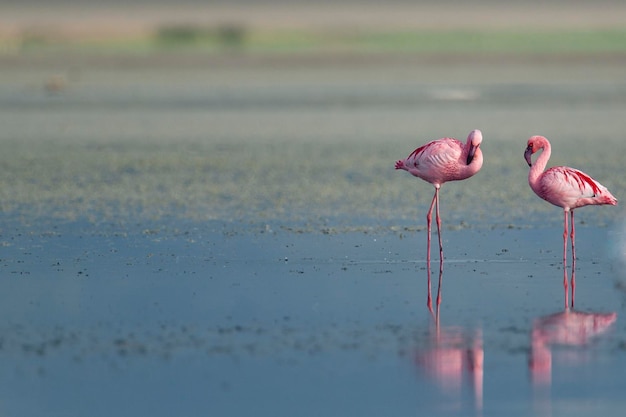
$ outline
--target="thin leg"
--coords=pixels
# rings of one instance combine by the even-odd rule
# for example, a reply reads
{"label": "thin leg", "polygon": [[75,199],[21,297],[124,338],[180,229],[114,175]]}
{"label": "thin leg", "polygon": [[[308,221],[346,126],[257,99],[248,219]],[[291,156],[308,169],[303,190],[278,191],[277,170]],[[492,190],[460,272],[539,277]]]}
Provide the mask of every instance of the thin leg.
{"label": "thin leg", "polygon": [[563,283],[564,289],[564,304],[566,311],[569,307],[568,295],[568,286],[567,282],[568,278],[567,275],[567,271],[565,268],[563,271],[563,279],[564,285]]}
{"label": "thin leg", "polygon": [[571,306],[572,310],[574,308],[575,300],[575,266],[573,263],[572,267],[571,282],[571,294],[572,292],[571,299]]}
{"label": "thin leg", "polygon": [[570,235],[572,252],[571,283],[571,307],[574,308],[575,298],[575,271],[576,265],[575,242],[575,229],[574,212],[572,209],[571,214],[571,231]]}
{"label": "thin leg", "polygon": [[570,235],[572,252],[572,262],[574,263],[576,259],[575,246],[575,230],[574,211],[572,210],[570,211],[571,221],[571,231]]}
{"label": "thin leg", "polygon": [[432,218],[432,214],[433,208],[437,198],[437,189],[435,189],[435,193],[432,200],[429,210],[427,214],[427,264],[430,264],[431,254],[430,256],[431,248],[431,240]]}
{"label": "thin leg", "polygon": [[443,265],[441,259],[440,261],[440,265],[438,281],[438,287],[436,305],[436,315],[435,320],[437,328],[439,331],[440,315],[440,307],[441,301],[442,287]]}
{"label": "thin leg", "polygon": [[440,259],[439,279],[438,280],[438,289],[436,302],[437,308],[437,316],[439,316],[439,307],[441,303],[442,295],[442,286],[443,266],[443,261],[444,260]]}
{"label": "thin leg", "polygon": [[438,233],[439,248],[440,260],[440,265],[442,261],[443,263],[443,248],[442,244],[441,225],[441,221],[439,209],[439,188],[436,188],[435,196],[436,200],[436,218]]}
{"label": "thin leg", "polygon": [[564,217],[563,248],[563,278],[564,276],[563,282],[565,297],[565,308],[568,308],[569,305],[568,300],[568,282],[567,278],[566,257],[567,249],[568,227],[568,211],[564,211]]}
{"label": "thin leg", "polygon": [[427,262],[427,292],[428,290],[427,299],[427,307],[434,319],[434,313],[432,305],[431,288],[431,271],[430,262]]}

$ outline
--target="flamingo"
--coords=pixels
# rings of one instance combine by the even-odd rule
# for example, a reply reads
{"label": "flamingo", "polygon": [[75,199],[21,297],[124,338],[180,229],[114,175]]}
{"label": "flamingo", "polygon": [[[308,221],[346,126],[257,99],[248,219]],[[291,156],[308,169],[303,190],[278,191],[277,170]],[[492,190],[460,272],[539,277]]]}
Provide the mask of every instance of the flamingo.
{"label": "flamingo", "polygon": [[465,144],[453,138],[443,138],[429,142],[413,151],[406,159],[397,161],[394,169],[402,169],[419,178],[432,184],[435,188],[435,192],[427,214],[427,227],[428,231],[427,244],[427,263],[430,264],[432,216],[433,208],[436,204],[436,219],[439,243],[440,265],[443,261],[443,249],[441,233],[441,223],[439,207],[439,189],[446,182],[466,179],[474,175],[481,169],[483,162],[482,152],[479,147],[482,141],[482,134],[480,130],[472,130],[469,135]]}
{"label": "flamingo", "polygon": [[[574,271],[576,259],[575,248],[575,232],[574,209],[589,205],[617,205],[617,199],[610,193],[608,189],[585,173],[573,168],[562,166],[553,167],[544,171],[551,154],[551,146],[548,140],[542,136],[532,136],[528,141],[524,156],[530,168],[528,177],[528,181],[531,188],[539,197],[554,205],[562,208],[564,212],[563,253],[564,287],[567,295],[567,276],[565,272],[567,260],[568,213],[571,217],[571,227],[570,236],[572,252],[572,271]],[[543,150],[540,156],[532,164],[532,155],[540,150]],[[572,305],[575,284],[574,275],[572,275]],[[567,307],[567,296],[565,302]]]}

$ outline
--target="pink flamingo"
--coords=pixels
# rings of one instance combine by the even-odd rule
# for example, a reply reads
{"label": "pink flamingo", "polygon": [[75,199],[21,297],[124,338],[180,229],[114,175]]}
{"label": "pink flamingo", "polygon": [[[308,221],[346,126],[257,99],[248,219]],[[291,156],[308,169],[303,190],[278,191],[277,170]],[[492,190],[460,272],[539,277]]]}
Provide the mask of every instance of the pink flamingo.
{"label": "pink flamingo", "polygon": [[[575,232],[574,209],[589,205],[617,205],[617,199],[610,193],[608,189],[583,172],[569,167],[557,166],[544,171],[551,154],[551,146],[548,140],[542,136],[532,136],[528,141],[524,156],[530,168],[528,178],[531,189],[541,198],[556,206],[563,208],[564,212],[563,253],[564,286],[567,295],[567,276],[565,272],[566,264],[568,229],[568,213],[571,213],[571,229],[570,236],[572,251],[572,271],[574,271],[576,258],[575,251]],[[533,165],[531,155],[540,150],[544,150]],[[575,282],[572,274],[572,304],[574,301],[573,297]],[[566,308],[567,306],[567,296],[566,294]]]}
{"label": "pink flamingo", "polygon": [[394,169],[402,169],[430,183],[436,188],[427,216],[428,235],[427,240],[427,263],[430,264],[431,231],[433,207],[436,203],[436,218],[439,242],[440,265],[443,261],[443,250],[441,232],[441,222],[439,210],[439,188],[446,182],[466,179],[474,175],[481,169],[483,162],[482,152],[479,148],[482,141],[482,134],[480,130],[473,130],[469,135],[465,144],[453,138],[444,138],[429,142],[413,151],[406,159],[397,161]]}

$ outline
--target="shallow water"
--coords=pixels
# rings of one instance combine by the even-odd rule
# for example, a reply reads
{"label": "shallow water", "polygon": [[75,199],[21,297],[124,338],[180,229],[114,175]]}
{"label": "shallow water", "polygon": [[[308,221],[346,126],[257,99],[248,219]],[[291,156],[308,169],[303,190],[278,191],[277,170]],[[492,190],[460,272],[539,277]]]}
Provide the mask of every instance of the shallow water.
{"label": "shallow water", "polygon": [[[448,68],[421,68],[418,74],[393,64],[384,72],[332,66],[313,69],[161,70],[87,70],[67,73],[67,89],[56,92],[45,91],[46,70],[0,74],[0,160],[2,164],[0,232],[0,318],[0,402],[7,413],[26,415],[408,415],[620,415],[623,405],[626,329],[624,325],[624,237],[622,206],[578,210],[576,309],[564,314],[561,211],[534,197],[526,182],[527,168],[522,156],[527,136],[540,132],[553,139],[555,163],[569,163],[595,176],[620,199],[626,189],[623,172],[624,74],[599,66],[564,66],[562,74],[553,68],[470,67],[463,82]],[[427,140],[447,135],[461,137],[477,126],[484,131],[484,170],[464,184],[447,184],[442,191],[445,257],[438,321],[427,309],[424,216],[433,188],[393,168],[393,162]],[[440,266],[432,262],[432,292],[435,301]]]}
{"label": "shallow water", "polygon": [[[619,415],[624,404],[621,393],[626,380],[620,371],[626,362],[623,284],[605,242],[620,240],[620,233],[602,228],[579,228],[576,308],[565,315],[615,313],[617,318],[605,329],[600,319],[559,319],[545,329],[545,337],[535,335],[540,318],[564,311],[558,230],[446,231],[442,299],[437,325],[426,306],[426,267],[423,260],[424,234],[370,233],[357,232],[333,234],[268,231],[256,233],[215,231],[202,224],[188,224],[178,231],[153,227],[118,228],[109,224],[95,232],[89,223],[72,223],[41,233],[34,228],[3,232],[2,348],[1,352],[3,404],[11,413],[41,415],[51,412],[74,415],[201,414],[361,414],[498,415],[505,411],[514,415],[589,414]],[[433,261],[433,299],[437,292],[438,263]],[[543,364],[531,370],[530,360]]]}

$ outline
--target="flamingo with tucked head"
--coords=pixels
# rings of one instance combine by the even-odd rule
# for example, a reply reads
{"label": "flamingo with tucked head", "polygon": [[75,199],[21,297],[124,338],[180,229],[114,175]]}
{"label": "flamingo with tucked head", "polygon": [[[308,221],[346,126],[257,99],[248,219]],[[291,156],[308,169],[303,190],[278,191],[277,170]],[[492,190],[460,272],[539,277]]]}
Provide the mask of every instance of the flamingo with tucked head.
{"label": "flamingo with tucked head", "polygon": [[421,179],[430,183],[436,188],[427,216],[428,235],[427,240],[427,262],[430,263],[431,232],[433,208],[436,204],[436,218],[439,242],[440,262],[443,262],[443,250],[441,232],[441,222],[439,208],[439,189],[446,182],[466,179],[474,175],[481,169],[483,162],[483,156],[480,147],[482,140],[482,134],[480,130],[473,130],[469,135],[465,144],[453,138],[444,138],[432,141],[416,149],[405,159],[396,161],[395,169],[402,169]]}
{"label": "flamingo with tucked head", "polygon": [[[531,188],[539,197],[554,205],[562,208],[564,213],[563,252],[564,286],[567,292],[567,278],[565,273],[567,252],[568,226],[568,213],[571,217],[571,230],[569,234],[572,248],[572,270],[574,270],[576,258],[575,249],[575,232],[574,209],[589,205],[617,205],[617,199],[610,193],[608,189],[585,173],[573,168],[562,166],[557,166],[545,170],[546,166],[551,154],[551,146],[548,140],[542,136],[532,136],[528,141],[524,156],[530,168],[528,177],[528,181]],[[543,151],[533,164],[532,155],[541,150]],[[572,293],[575,283],[572,277]]]}

